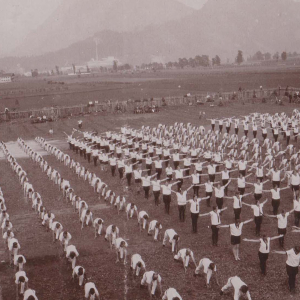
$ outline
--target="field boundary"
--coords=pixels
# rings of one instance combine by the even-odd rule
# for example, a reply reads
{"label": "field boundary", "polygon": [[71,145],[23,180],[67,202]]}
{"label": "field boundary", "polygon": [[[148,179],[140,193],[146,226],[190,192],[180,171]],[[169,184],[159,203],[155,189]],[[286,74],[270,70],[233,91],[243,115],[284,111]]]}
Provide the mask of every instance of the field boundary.
{"label": "field boundary", "polygon": [[204,93],[192,95],[176,96],[171,96],[159,98],[143,99],[142,100],[108,101],[100,103],[94,103],[87,105],[80,105],[64,107],[48,107],[41,109],[34,109],[23,111],[7,111],[3,113],[0,113],[0,121],[8,121],[18,119],[36,118],[45,116],[48,119],[55,120],[59,118],[71,117],[72,116],[103,112],[108,113],[114,113],[133,112],[136,107],[158,107],[169,106],[188,105],[203,104],[207,102],[211,102],[222,101],[227,102],[231,101],[236,102],[245,102],[254,101],[257,99],[269,99],[272,97],[276,98],[276,96],[281,97],[300,91],[300,88],[289,87],[284,89],[279,88],[252,90],[245,90],[236,92],[212,93]]}

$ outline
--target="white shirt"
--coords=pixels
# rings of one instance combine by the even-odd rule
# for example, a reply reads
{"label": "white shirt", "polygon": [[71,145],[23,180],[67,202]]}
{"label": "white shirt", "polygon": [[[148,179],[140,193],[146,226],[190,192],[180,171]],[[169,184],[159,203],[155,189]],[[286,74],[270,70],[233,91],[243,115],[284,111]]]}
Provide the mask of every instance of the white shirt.
{"label": "white shirt", "polygon": [[234,236],[241,236],[242,232],[242,228],[244,224],[243,221],[241,224],[240,222],[238,229],[235,223],[234,224],[230,224],[229,226],[231,235]]}
{"label": "white shirt", "polygon": [[282,214],[279,214],[276,216],[278,220],[278,228],[283,229],[285,229],[287,226],[287,219],[290,214],[288,211],[283,217]]}
{"label": "white shirt", "polygon": [[24,300],[26,300],[31,296],[33,296],[35,300],[38,300],[37,296],[36,298],[36,293],[35,291],[31,289],[27,289],[24,293]]}
{"label": "white shirt", "polygon": [[167,233],[167,234],[169,238],[169,242],[172,243],[172,241],[175,235],[177,234],[174,229],[167,229],[165,233]]}
{"label": "white shirt", "polygon": [[294,250],[295,249],[291,249],[287,251],[286,250],[287,258],[286,264],[292,267],[298,267],[300,262],[300,253],[296,254]]}
{"label": "white shirt", "polygon": [[140,262],[141,262],[142,266],[143,267],[145,268],[146,267],[144,262],[140,255],[138,254],[134,254],[133,256],[132,254],[131,261],[131,266],[135,271],[137,263]]}
{"label": "white shirt", "polygon": [[239,197],[235,196],[233,196],[233,208],[236,209],[241,208],[242,206],[242,196],[240,195]]}
{"label": "white shirt", "polygon": [[255,217],[262,216],[263,214],[263,204],[259,204],[258,206],[256,205],[251,205],[252,210],[253,208],[254,215]]}
{"label": "white shirt", "polygon": [[263,188],[263,184],[261,183],[254,183],[254,189],[255,189],[254,193],[257,194],[262,194]]}
{"label": "white shirt", "polygon": [[281,199],[280,198],[280,188],[277,188],[277,192],[275,189],[271,189],[272,197],[272,199],[277,200]]}
{"label": "white shirt", "polygon": [[[143,278],[147,279],[146,280],[146,283],[149,284],[151,284],[153,280],[153,274],[156,272],[152,271],[148,271],[144,273]],[[158,273],[158,276],[157,281],[160,282],[161,282],[161,277]]]}
{"label": "white shirt", "polygon": [[188,200],[188,201],[190,204],[191,205],[190,208],[191,213],[195,213],[195,214],[200,212],[200,205],[199,205],[201,200],[199,197],[195,202],[194,199]]}
{"label": "white shirt", "polygon": [[94,283],[90,282],[89,282],[87,283],[86,283],[84,287],[85,293],[85,297],[87,298],[89,297],[89,293],[92,288],[95,290],[95,294],[99,297],[99,293]]}
{"label": "white shirt", "polygon": [[270,251],[270,238],[267,238],[267,243],[264,243],[266,242],[262,239],[260,239],[260,245],[259,252],[264,253],[269,253]]}
{"label": "white shirt", "polygon": [[220,215],[219,215],[221,211],[219,210],[216,211],[218,212],[212,211],[209,213],[211,217],[211,225],[217,225],[221,224]]}
{"label": "white shirt", "polygon": [[177,297],[181,300],[182,300],[182,298],[174,288],[168,288],[165,292],[162,298],[162,300],[172,300],[176,297]]}
{"label": "white shirt", "polygon": [[178,205],[186,205],[187,201],[186,197],[187,195],[187,191],[184,191],[182,194],[178,192],[176,193],[177,197],[177,201]]}
{"label": "white shirt", "polygon": [[[199,265],[200,265],[202,261],[203,269],[203,271],[206,275],[209,269],[210,264],[213,263],[210,259],[206,258],[204,258],[200,260]],[[216,264],[213,271],[217,272],[215,271],[217,271]]]}
{"label": "white shirt", "polygon": [[161,188],[162,186],[162,191],[163,195],[171,195],[171,190],[172,184],[168,184],[170,185],[162,185]]}

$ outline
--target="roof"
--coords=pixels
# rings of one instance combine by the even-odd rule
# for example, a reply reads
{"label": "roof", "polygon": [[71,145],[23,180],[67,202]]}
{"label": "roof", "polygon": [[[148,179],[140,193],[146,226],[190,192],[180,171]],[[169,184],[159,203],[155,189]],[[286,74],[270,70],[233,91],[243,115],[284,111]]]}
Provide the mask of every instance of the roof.
{"label": "roof", "polygon": [[5,73],[1,74],[0,72],[0,77],[12,77],[16,75],[13,73]]}

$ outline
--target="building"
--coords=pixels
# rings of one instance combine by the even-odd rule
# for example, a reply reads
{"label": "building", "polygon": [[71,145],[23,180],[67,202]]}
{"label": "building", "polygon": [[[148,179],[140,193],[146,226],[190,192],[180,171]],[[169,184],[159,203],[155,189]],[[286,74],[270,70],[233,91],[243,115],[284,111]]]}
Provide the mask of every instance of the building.
{"label": "building", "polygon": [[0,74],[0,83],[8,83],[13,81],[15,76],[14,73],[2,73],[4,74]]}
{"label": "building", "polygon": [[103,67],[106,68],[113,68],[113,67],[115,60],[118,66],[122,65],[122,63],[116,58],[112,56],[108,56],[110,57],[104,58],[101,60],[93,60],[93,59],[88,62],[87,63],[88,67],[92,69]]}

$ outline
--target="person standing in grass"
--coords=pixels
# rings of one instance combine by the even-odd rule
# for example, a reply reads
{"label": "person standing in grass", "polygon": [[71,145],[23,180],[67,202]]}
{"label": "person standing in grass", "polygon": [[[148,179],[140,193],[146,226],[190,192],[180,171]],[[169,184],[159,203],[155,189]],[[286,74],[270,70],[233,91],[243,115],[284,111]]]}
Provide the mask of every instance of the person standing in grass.
{"label": "person standing in grass", "polygon": [[255,240],[253,239],[249,239],[245,238],[244,241],[249,242],[255,242],[260,243],[260,246],[258,254],[260,262],[260,266],[261,272],[262,275],[266,275],[266,273],[267,265],[266,265],[270,251],[270,242],[273,240],[283,237],[283,235],[276,236],[271,238],[266,236],[267,235],[263,235],[263,237],[259,239]]}
{"label": "person standing in grass", "polygon": [[289,288],[290,292],[293,293],[295,292],[296,284],[296,277],[298,273],[298,270],[300,262],[300,249],[297,245],[295,247],[287,251],[275,251],[274,249],[273,253],[285,255],[287,255],[286,268],[287,274],[289,278],[288,280]]}

